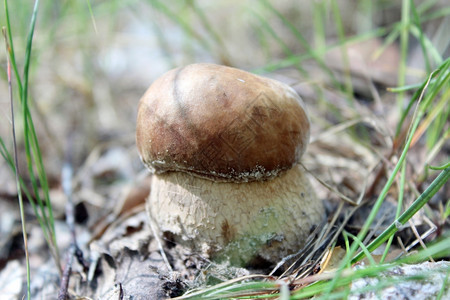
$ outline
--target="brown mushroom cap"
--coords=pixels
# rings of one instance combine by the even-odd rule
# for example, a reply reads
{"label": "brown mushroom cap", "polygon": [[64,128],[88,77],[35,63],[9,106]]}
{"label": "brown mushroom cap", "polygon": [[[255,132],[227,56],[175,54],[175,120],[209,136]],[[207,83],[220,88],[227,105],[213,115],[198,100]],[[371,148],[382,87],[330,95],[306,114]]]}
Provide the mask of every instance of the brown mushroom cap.
{"label": "brown mushroom cap", "polygon": [[154,172],[181,171],[204,178],[222,181],[244,182],[267,179],[276,176],[279,172],[290,168],[297,163],[304,152],[309,139],[309,122],[302,100],[292,88],[280,82],[233,68],[211,64],[193,64],[185,67],[171,70],[155,81],[140,100],[137,121],[137,146],[143,162]]}

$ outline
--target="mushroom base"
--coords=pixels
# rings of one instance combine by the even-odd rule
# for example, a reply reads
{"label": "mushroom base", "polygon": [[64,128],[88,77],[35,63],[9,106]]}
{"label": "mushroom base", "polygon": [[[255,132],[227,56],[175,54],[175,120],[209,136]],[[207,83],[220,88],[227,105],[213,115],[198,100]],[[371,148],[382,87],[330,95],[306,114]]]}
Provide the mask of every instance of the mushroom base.
{"label": "mushroom base", "polygon": [[247,265],[256,258],[260,257],[274,263],[286,256],[296,252],[302,248],[312,229],[322,221],[325,215],[322,203],[317,199],[301,166],[295,166],[274,179],[262,182],[234,183],[215,182],[178,172],[155,175],[152,181],[151,192],[146,206],[151,220],[163,234],[168,234],[173,237],[174,242],[187,246],[192,251],[219,261],[225,260],[236,266]]}

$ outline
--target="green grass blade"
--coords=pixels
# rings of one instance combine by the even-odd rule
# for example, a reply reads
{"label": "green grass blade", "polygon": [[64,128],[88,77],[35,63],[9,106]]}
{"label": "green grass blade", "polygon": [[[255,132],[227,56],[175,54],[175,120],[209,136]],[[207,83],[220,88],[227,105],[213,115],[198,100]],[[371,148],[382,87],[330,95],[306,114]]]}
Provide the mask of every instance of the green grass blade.
{"label": "green grass blade", "polygon": [[[398,162],[379,197],[377,200],[365,225],[358,236],[362,236],[366,234],[369,226],[372,222],[381,205],[382,201],[385,197],[399,169],[405,158],[410,146],[413,137],[422,117],[425,113],[426,109],[430,106],[431,101],[435,98],[437,93],[442,89],[442,83],[447,82],[448,78],[441,78],[446,75],[445,72],[441,72],[436,80],[436,84],[430,87],[430,92],[424,97],[425,88],[427,87],[430,82],[432,75],[430,75],[421,93],[419,100],[419,106],[416,113],[414,120],[409,132],[409,136],[406,143]],[[423,99],[423,103],[420,103],[420,99]],[[352,247],[356,250],[356,246]]]}
{"label": "green grass blade", "polygon": [[[410,18],[410,0],[402,0],[402,11],[401,20],[400,43],[400,58],[398,74],[398,85],[402,86],[405,85],[406,79],[406,73],[407,61],[409,36]],[[397,94],[397,104],[401,112],[404,100],[404,94],[405,93],[401,92]]]}
{"label": "green grass blade", "polygon": [[411,0],[410,4],[412,9],[413,21],[418,31],[418,37],[421,47],[427,73],[431,73],[431,66],[427,49],[428,49],[426,45],[425,44],[425,36],[422,30],[420,29],[422,28],[420,19],[419,14],[414,3],[415,2]]}
{"label": "green grass blade", "polygon": [[443,284],[439,293],[437,297],[437,300],[443,299],[442,298],[443,296],[446,288],[448,287],[449,281],[450,269],[448,269],[446,274],[445,281],[444,279]]}
{"label": "green grass blade", "polygon": [[441,166],[429,166],[430,169],[435,170],[443,170],[450,167],[450,162],[447,163]]}
{"label": "green grass blade", "polygon": [[[32,45],[39,5],[39,0],[36,0],[34,6],[31,18],[29,32],[27,38],[23,76],[22,107],[24,115],[24,125],[25,147],[27,159],[27,163],[30,177],[34,187],[34,191],[36,195],[46,227],[52,238],[52,247],[55,252],[56,257],[59,257],[56,245],[56,238],[54,226],[54,221],[51,203],[49,195],[48,182],[42,160],[40,149],[31,114],[29,108],[28,97],[29,70],[31,59]],[[40,184],[44,193],[45,204],[41,199],[36,178],[34,174],[34,166],[36,166]]]}
{"label": "green grass blade", "polygon": [[[8,6],[7,0],[5,0],[5,12],[7,24],[8,39],[10,44],[8,51],[14,73],[16,78],[19,91],[19,98],[21,106],[21,112],[23,116],[23,131],[27,169],[34,195],[36,199],[37,207],[29,194],[27,195],[42,229],[53,256],[58,267],[60,266],[59,261],[59,254],[56,242],[56,238],[54,224],[53,212],[49,195],[49,188],[38,140],[30,110],[28,98],[29,76],[32,52],[33,40],[36,24],[39,5],[39,0],[35,0],[34,4],[27,36],[24,63],[22,79],[18,70],[11,33],[11,29]],[[43,193],[43,199],[41,196],[40,187]]]}
{"label": "green grass blade", "polygon": [[176,24],[178,24],[183,31],[189,36],[193,38],[198,41],[201,46],[206,50],[211,52],[211,47],[208,41],[198,34],[194,28],[183,19],[179,14],[175,13],[165,4],[161,1],[157,0],[151,0],[150,2],[152,6],[166,16]]}
{"label": "green grass blade", "polygon": [[10,62],[13,68],[17,83],[18,84],[19,94],[22,95],[23,91],[22,81],[18,69],[15,57],[14,45],[12,37],[9,13],[8,5],[8,1],[4,0],[4,4],[6,23],[7,32],[9,47],[8,46],[8,51],[10,58]]}
{"label": "green grass blade", "polygon": [[342,22],[341,14],[336,0],[331,0],[331,6],[335,22],[337,34],[338,38],[342,45],[341,48],[341,52],[342,60],[344,64],[345,88],[345,92],[347,96],[347,102],[350,106],[354,106],[353,99],[354,99],[353,94],[353,90],[352,77],[350,69],[350,63],[348,55],[347,47],[345,42],[347,39],[345,33],[344,26]]}
{"label": "green grass blade", "polygon": [[276,15],[279,20],[283,22],[283,23],[290,31],[296,38],[302,47],[305,48],[307,54],[315,60],[320,68],[328,75],[332,82],[334,86],[339,87],[342,85],[338,81],[333,73],[330,69],[325,63],[323,59],[313,50],[309,43],[306,39],[296,27],[290,22],[267,0],[263,0],[262,2],[270,11]]}
{"label": "green grass blade", "polygon": [[[394,181],[396,176],[406,157],[413,138],[421,119],[425,113],[425,110],[441,87],[439,79],[442,77],[444,72],[438,75],[437,84],[432,87],[430,93],[426,95],[424,100],[425,89],[431,81],[432,73],[427,79],[424,90],[421,93],[419,100],[419,104],[413,119],[413,121],[408,134],[408,137],[397,163],[374,204],[372,209],[366,221],[357,236],[359,240],[363,240],[368,232],[371,224],[372,224],[388,192]],[[334,289],[341,273],[347,262],[343,261],[340,266],[335,278],[334,278],[327,291],[328,295]],[[359,245],[354,241],[349,251],[349,255],[352,256],[357,251]],[[358,254],[358,259],[360,259],[361,254]]]}
{"label": "green grass blade", "polygon": [[[376,37],[380,37],[384,35],[388,32],[388,28],[378,28],[374,30],[358,36],[349,37],[344,41],[335,43],[328,46],[316,47],[315,54],[321,56],[325,54],[326,52],[339,47],[344,44],[361,42],[366,41],[372,38]],[[303,62],[303,61],[309,59],[314,58],[308,54],[301,54],[299,55],[291,56],[275,62],[266,64],[263,68],[254,70],[255,73],[260,73],[264,71],[269,72],[284,68],[290,67]]]}
{"label": "green grass blade", "polygon": [[[397,126],[395,136],[399,135],[403,126],[405,120],[414,104],[423,92],[427,85],[435,85],[439,80],[442,76],[446,76],[450,74],[449,70],[450,66],[450,57],[436,70],[431,73],[428,80],[423,82],[420,87],[413,95],[406,109],[404,109],[401,116]],[[399,92],[404,91],[400,88],[398,89],[390,89],[390,91]],[[407,86],[408,89],[413,86]],[[441,83],[444,80],[440,79]]]}
{"label": "green grass blade", "polygon": [[419,40],[421,45],[423,44],[424,51],[427,51],[422,55],[427,55],[427,57],[431,56],[433,59],[436,65],[438,65],[442,63],[443,59],[441,55],[432,42],[425,36],[420,28],[413,24],[410,28],[410,33]]}
{"label": "green grass blade", "polygon": [[29,69],[31,59],[32,43],[34,34],[37,15],[37,13],[39,5],[39,0],[36,0],[34,6],[30,24],[29,32],[28,34],[26,48],[24,67],[23,74],[23,82],[22,101],[27,102],[28,92]]}
{"label": "green grass blade", "polygon": [[324,17],[326,14],[326,5],[325,1],[314,1],[313,4],[313,11],[314,35],[314,40],[315,48],[318,49],[325,49],[326,47],[326,32],[325,28],[326,24],[326,19],[325,21]]}
{"label": "green grass blade", "polygon": [[[262,16],[254,10],[250,8],[249,8],[252,14],[257,18],[261,25],[261,28],[274,39],[277,43],[282,49],[284,53],[287,57],[294,57],[295,55],[289,47],[282,39],[273,29],[271,25],[267,22],[267,19]],[[296,64],[295,65],[295,66],[300,73],[306,77],[308,76],[306,71],[303,68],[300,63]]]}
{"label": "green grass blade", "polygon": [[361,240],[356,236],[348,232],[345,232],[343,233],[349,236],[358,244],[365,256],[366,257],[367,257],[370,263],[370,265],[376,265],[376,263],[370,252],[370,249],[364,245],[363,241]]}
{"label": "green grass blade", "polygon": [[86,0],[91,19],[94,29],[95,33],[98,33],[96,22],[92,8],[90,0]]}
{"label": "green grass blade", "polygon": [[448,17],[450,14],[450,6],[446,6],[448,7],[443,7],[435,11],[425,15],[422,18],[422,22],[428,22],[439,18]]}
{"label": "green grass blade", "polygon": [[[32,207],[34,213],[40,225],[43,230],[44,237],[47,243],[50,244],[52,243],[48,234],[47,227],[41,215],[30,191],[26,185],[22,178],[19,177],[20,184],[21,186],[21,190],[25,195]],[[5,161],[6,161],[12,172],[16,175],[16,169],[14,164],[14,160],[12,156],[9,152],[2,138],[0,136],[0,153]]]}
{"label": "green grass blade", "polygon": [[[12,132],[14,155],[14,164],[15,174],[16,186],[18,197],[19,208],[21,221],[25,255],[26,272],[27,290],[27,299],[31,299],[31,281],[30,262],[28,248],[28,237],[26,229],[26,221],[25,212],[22,195],[20,182],[19,177],[19,167],[17,155],[17,145],[15,129],[14,106],[12,88],[11,70],[11,66],[9,58],[7,52],[7,69],[8,87],[10,103]],[[1,28],[3,33],[6,46],[6,51],[9,52],[8,39],[7,34],[5,28]],[[4,145],[3,140],[0,140],[2,144],[2,156],[5,149]]]}
{"label": "green grass blade", "polygon": [[[397,202],[397,208],[395,218],[398,219],[401,214],[403,204],[404,192],[406,180],[406,162],[403,162],[403,164],[401,170],[400,181],[398,185],[399,185],[399,192]],[[385,250],[380,261],[382,263],[384,262],[389,252],[391,244],[392,244],[394,237],[394,235],[393,235],[389,237]]]}
{"label": "green grass blade", "polygon": [[192,0],[188,2],[193,11],[200,21],[203,27],[208,33],[212,38],[218,47],[218,49],[222,63],[229,65],[229,59],[230,55],[228,54],[227,47],[219,33],[213,29],[213,26],[202,9],[197,5],[196,0]]}
{"label": "green grass blade", "polygon": [[400,24],[395,24],[393,27],[393,29],[391,31],[384,40],[382,47],[379,49],[374,53],[374,57],[377,58],[391,45],[394,43],[399,36],[400,34],[400,28],[401,28]]}
{"label": "green grass blade", "polygon": [[[401,216],[397,219],[379,236],[372,242],[367,246],[368,251],[373,251],[387,240],[391,236],[396,233],[399,229],[431,199],[444,184],[446,184],[450,177],[450,168],[445,168],[431,184],[413,203]],[[361,252],[353,258],[352,263],[354,263],[360,260],[364,257],[365,253]]]}
{"label": "green grass blade", "polygon": [[447,124],[449,119],[450,109],[449,103],[450,95],[450,89],[447,89],[443,94],[440,101],[430,110],[424,122],[429,125],[427,129],[426,142],[427,148],[430,149],[436,144],[443,132],[445,132],[445,128]]}

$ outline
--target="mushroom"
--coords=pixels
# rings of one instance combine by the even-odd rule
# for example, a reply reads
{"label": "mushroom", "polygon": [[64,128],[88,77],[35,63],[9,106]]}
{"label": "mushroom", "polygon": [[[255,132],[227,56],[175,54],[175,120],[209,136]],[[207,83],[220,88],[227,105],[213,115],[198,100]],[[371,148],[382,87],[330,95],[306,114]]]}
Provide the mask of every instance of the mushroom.
{"label": "mushroom", "polygon": [[217,260],[225,260],[234,265],[247,265],[259,258],[274,262],[299,250],[304,244],[311,231],[324,217],[324,208],[312,189],[304,170],[298,163],[306,148],[309,138],[310,125],[303,101],[293,89],[283,83],[233,68],[219,65],[202,63],[190,65],[168,71],[153,83],[140,100],[138,112],[136,138],[141,160],[154,174],[149,197],[146,206],[150,219],[164,235],[196,252]]}

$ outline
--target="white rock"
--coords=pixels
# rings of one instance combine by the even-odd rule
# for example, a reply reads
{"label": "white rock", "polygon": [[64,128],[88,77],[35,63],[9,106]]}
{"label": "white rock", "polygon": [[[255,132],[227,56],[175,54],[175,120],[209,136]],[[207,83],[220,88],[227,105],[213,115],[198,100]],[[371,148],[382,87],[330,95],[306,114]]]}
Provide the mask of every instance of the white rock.
{"label": "white rock", "polygon": [[[450,262],[444,261],[434,263],[426,262],[421,264],[409,265],[404,265],[398,266],[383,272],[376,278],[363,278],[353,281],[351,288],[351,294],[348,299],[393,299],[397,300],[406,299],[410,300],[413,299],[436,299],[446,283],[441,299],[450,299],[450,290],[448,280],[448,275],[450,271]],[[376,286],[390,281],[394,284],[381,288],[377,288]],[[366,289],[371,286],[375,287],[373,290],[362,293],[357,293],[361,289]],[[413,276],[424,276],[424,278],[411,280],[407,278]]]}

